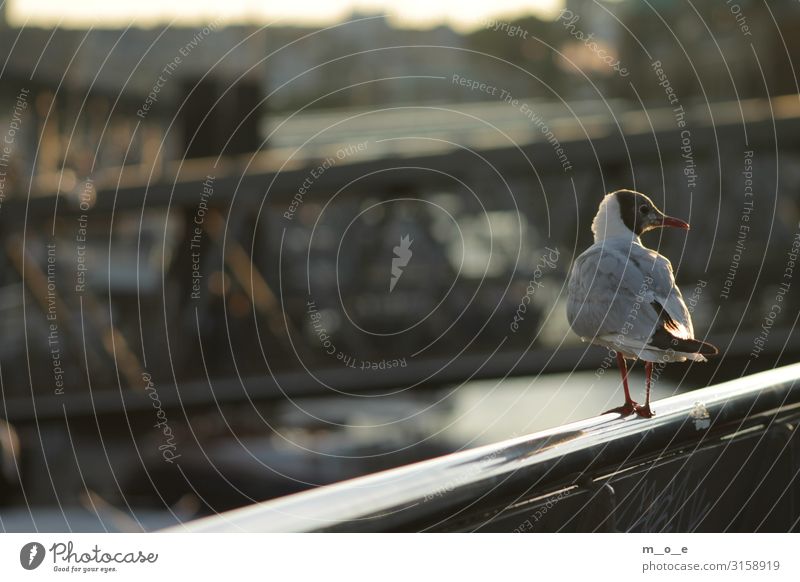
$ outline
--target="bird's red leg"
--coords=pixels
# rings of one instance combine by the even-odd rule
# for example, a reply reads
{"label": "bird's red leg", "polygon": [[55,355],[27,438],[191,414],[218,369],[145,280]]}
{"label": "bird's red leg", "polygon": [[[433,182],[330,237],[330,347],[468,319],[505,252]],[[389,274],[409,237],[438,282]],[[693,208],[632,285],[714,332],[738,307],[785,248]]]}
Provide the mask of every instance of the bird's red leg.
{"label": "bird's red leg", "polygon": [[631,399],[627,378],[628,374],[628,368],[624,358],[620,352],[616,353],[618,364],[622,378],[625,396],[625,405],[607,411],[603,414],[612,413],[618,413],[624,416],[626,416],[634,412],[638,406],[636,402]]}
{"label": "bird's red leg", "polygon": [[652,362],[646,362],[645,366],[646,378],[646,395],[645,404],[642,406],[636,406],[635,409],[636,414],[645,418],[650,418],[654,416],[654,414],[650,407],[650,394],[651,388]]}

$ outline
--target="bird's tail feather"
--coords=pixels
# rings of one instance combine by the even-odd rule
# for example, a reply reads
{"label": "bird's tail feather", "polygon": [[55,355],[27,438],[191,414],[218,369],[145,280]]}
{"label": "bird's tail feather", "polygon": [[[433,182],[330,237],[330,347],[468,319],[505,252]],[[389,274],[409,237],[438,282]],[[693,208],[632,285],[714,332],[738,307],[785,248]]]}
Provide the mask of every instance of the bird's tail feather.
{"label": "bird's tail feather", "polygon": [[673,350],[677,352],[693,353],[708,357],[712,357],[718,355],[719,351],[717,347],[709,343],[694,339],[689,339],[675,338],[670,341]]}

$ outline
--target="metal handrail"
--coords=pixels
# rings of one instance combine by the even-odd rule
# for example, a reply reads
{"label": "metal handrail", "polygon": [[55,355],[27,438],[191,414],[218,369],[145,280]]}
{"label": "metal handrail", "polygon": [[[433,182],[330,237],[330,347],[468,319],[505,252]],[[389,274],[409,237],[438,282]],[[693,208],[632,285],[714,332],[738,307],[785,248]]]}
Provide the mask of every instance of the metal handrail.
{"label": "metal handrail", "polygon": [[402,531],[438,528],[458,514],[537,498],[584,484],[598,477],[656,459],[681,448],[698,447],[770,427],[780,416],[800,414],[800,364],[794,364],[654,402],[655,418],[646,419],[608,414],[522,437],[386,471],[243,508],[176,526],[172,531],[211,532]]}

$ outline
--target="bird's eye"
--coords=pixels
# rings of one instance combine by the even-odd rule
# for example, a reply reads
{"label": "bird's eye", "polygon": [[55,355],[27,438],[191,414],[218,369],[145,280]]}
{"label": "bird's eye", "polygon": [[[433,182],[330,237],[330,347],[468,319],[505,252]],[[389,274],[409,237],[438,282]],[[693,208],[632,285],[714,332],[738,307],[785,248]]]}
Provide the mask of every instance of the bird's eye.
{"label": "bird's eye", "polygon": [[649,212],[649,206],[645,204],[644,204],[640,206],[639,211],[643,216]]}

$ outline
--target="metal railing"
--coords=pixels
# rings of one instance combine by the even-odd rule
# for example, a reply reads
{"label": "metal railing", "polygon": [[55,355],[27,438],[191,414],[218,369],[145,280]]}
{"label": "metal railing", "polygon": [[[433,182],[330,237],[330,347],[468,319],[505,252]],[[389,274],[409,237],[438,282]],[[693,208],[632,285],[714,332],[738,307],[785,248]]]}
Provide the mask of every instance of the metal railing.
{"label": "metal railing", "polygon": [[608,414],[558,428],[328,486],[187,523],[174,530],[200,532],[439,531],[797,531],[800,518],[800,448],[796,429],[800,416],[800,363],[654,402],[656,416],[650,420]]}

